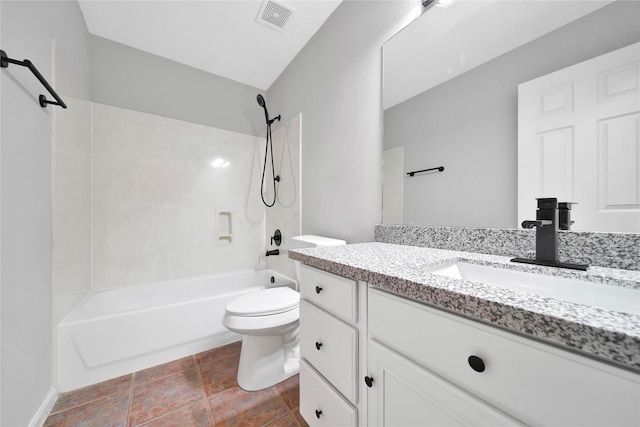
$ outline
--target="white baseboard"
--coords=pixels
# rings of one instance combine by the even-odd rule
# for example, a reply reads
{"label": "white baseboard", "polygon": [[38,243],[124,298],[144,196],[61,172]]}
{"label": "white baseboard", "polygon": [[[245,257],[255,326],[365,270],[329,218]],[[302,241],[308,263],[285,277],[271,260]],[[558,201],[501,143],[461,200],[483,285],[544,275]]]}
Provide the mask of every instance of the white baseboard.
{"label": "white baseboard", "polygon": [[57,390],[53,387],[51,387],[50,391],[29,423],[28,427],[42,427],[55,403],[57,399],[58,395]]}

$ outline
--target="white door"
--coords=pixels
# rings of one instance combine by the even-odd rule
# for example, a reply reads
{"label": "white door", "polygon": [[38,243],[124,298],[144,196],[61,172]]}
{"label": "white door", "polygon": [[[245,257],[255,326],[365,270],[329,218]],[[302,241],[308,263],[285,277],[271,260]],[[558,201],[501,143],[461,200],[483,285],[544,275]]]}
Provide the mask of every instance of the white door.
{"label": "white door", "polygon": [[372,385],[368,390],[368,407],[369,425],[394,427],[407,426],[490,426],[521,425],[517,421],[491,406],[375,341],[370,340],[368,351],[368,375],[374,379]]}
{"label": "white door", "polygon": [[572,214],[573,230],[640,232],[640,42],[519,85],[518,97],[518,223],[535,218],[536,197],[557,197],[559,201],[576,202]]}

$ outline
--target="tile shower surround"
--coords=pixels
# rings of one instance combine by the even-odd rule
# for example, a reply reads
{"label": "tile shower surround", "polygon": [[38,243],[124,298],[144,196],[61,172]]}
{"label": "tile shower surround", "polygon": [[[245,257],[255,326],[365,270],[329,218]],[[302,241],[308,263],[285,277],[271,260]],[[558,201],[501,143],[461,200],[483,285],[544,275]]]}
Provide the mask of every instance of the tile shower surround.
{"label": "tile shower surround", "polygon": [[[101,289],[139,283],[149,283],[182,277],[201,276],[259,267],[258,255],[264,251],[265,208],[260,200],[260,154],[265,142],[263,138],[97,103],[91,103],[91,207],[91,255],[92,289]],[[231,242],[219,239],[220,225],[218,211],[234,213],[231,228]],[[229,162],[227,167],[212,168],[212,161],[219,157]]]}
{"label": "tile shower surround", "polygon": [[298,427],[307,425],[299,413],[299,390],[298,375],[272,387],[256,392],[247,392],[238,387],[236,379],[241,343],[237,342],[228,345],[60,395],[43,427],[134,427],[138,426],[157,427],[255,426],[284,427]]}
{"label": "tile shower surround", "polygon": [[[501,229],[407,225],[376,225],[375,230],[375,242],[461,251],[503,256],[535,258],[535,230]],[[632,270],[640,270],[640,234],[570,231],[559,231],[559,256],[562,261],[601,267]]]}

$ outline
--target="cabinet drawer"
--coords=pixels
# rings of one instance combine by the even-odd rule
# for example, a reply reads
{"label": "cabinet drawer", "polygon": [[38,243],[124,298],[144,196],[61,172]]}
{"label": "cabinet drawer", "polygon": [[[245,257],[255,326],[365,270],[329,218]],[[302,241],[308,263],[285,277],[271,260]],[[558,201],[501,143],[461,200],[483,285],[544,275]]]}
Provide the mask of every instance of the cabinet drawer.
{"label": "cabinet drawer", "polygon": [[[543,425],[640,425],[640,376],[566,351],[412,301],[397,297],[378,290],[369,289],[369,331],[372,336],[437,374],[527,424]],[[479,357],[484,362],[485,370],[479,373],[472,369],[468,360],[470,356]]]}
{"label": "cabinet drawer", "polygon": [[356,403],[357,347],[357,333],[356,329],[320,309],[307,301],[302,300],[300,304],[300,352],[302,356],[344,395],[350,402]]}
{"label": "cabinet drawer", "polygon": [[375,341],[370,339],[368,348],[369,368],[369,375],[373,375],[373,385],[368,389],[369,425],[378,426],[466,426],[523,426],[518,421],[433,374],[428,370],[414,363]]}
{"label": "cabinet drawer", "polygon": [[352,324],[357,322],[356,297],[357,287],[355,281],[313,268],[302,265],[300,271],[300,285],[301,297],[310,301]]}
{"label": "cabinet drawer", "polygon": [[351,405],[335,390],[310,366],[303,360],[301,360],[300,367],[300,413],[310,426],[357,426],[357,410]]}

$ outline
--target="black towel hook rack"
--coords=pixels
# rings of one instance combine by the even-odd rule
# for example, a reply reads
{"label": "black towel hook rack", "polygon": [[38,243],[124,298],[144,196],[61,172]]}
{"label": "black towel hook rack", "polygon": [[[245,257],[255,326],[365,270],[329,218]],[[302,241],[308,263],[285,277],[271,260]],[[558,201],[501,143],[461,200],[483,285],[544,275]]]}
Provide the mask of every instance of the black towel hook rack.
{"label": "black towel hook rack", "polygon": [[55,98],[56,102],[48,100],[43,94],[39,95],[39,100],[40,106],[44,108],[49,104],[61,106],[61,107],[66,109],[67,107],[63,101],[31,62],[26,59],[22,61],[16,60],[8,57],[4,50],[0,50],[0,62],[1,68],[8,68],[9,63],[22,66],[27,67],[54,98]]}
{"label": "black towel hook rack", "polygon": [[444,167],[442,166],[438,167],[437,167],[426,169],[416,171],[408,172],[407,175],[410,175],[408,176],[413,177],[415,174],[425,172],[437,170],[440,172],[444,171]]}

